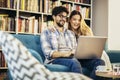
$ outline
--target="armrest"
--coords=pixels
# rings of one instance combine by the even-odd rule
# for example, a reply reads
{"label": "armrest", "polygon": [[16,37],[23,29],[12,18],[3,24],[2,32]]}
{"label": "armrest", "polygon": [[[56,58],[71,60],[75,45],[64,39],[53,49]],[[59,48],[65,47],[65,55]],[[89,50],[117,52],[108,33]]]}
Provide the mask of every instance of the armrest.
{"label": "armrest", "polygon": [[120,62],[120,51],[112,50],[106,50],[107,53],[110,59],[111,63],[116,63]]}
{"label": "armrest", "polygon": [[120,62],[120,50],[109,50],[108,47],[108,43],[106,43],[105,47],[105,51],[108,55],[110,59],[111,63],[116,63]]}
{"label": "armrest", "polygon": [[[45,67],[52,71],[64,72],[68,72],[69,70],[70,69],[66,66],[55,64],[45,64]],[[43,64],[43,62],[42,58],[39,54],[39,53],[32,49],[28,49],[31,53],[39,62]]]}
{"label": "armrest", "polygon": [[41,56],[40,56],[38,52],[32,49],[28,49],[33,56],[41,63],[43,64],[43,61]]}

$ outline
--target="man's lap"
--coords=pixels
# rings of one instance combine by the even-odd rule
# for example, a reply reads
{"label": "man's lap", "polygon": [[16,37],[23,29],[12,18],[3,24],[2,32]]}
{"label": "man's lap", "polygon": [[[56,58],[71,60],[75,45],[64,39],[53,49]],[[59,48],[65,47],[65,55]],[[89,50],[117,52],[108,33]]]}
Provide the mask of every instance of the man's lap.
{"label": "man's lap", "polygon": [[75,62],[73,61],[78,62],[79,62],[77,59],[73,58],[58,58],[52,61],[53,64],[69,64],[71,62]]}

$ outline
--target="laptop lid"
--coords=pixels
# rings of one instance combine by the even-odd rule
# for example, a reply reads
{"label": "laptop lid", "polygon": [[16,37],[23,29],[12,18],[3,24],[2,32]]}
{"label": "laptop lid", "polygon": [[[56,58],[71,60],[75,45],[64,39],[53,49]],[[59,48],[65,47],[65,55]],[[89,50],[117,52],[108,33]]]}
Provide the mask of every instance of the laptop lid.
{"label": "laptop lid", "polygon": [[105,44],[107,39],[107,37],[93,36],[80,36],[78,40],[78,44],[76,50],[75,57],[79,59],[86,59],[97,58],[101,58],[102,53],[104,49]]}

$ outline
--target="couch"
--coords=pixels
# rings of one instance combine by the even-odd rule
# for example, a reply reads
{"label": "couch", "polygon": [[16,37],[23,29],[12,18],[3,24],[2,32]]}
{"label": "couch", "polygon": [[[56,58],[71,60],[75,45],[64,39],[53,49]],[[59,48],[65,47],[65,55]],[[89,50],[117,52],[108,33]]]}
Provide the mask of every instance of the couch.
{"label": "couch", "polygon": [[[32,55],[38,59],[40,63],[42,63],[47,68],[52,71],[58,71],[61,72],[59,71],[64,72],[69,72],[70,71],[68,67],[66,66],[55,64],[45,64],[44,63],[45,57],[41,49],[40,36],[40,35],[25,34],[13,34],[13,36],[19,39],[28,49],[32,54]],[[119,59],[120,53],[120,51],[111,51],[107,50],[107,47],[105,47],[105,50],[110,58],[110,61],[116,63],[116,62],[120,62],[120,57]],[[89,76],[90,72],[90,71],[85,68],[82,69],[84,74],[88,76]]]}
{"label": "couch", "polygon": [[[68,67],[66,66],[55,64],[44,64],[45,57],[41,49],[40,39],[40,35],[25,34],[13,34],[13,36],[19,39],[24,45],[25,46],[27,47],[30,52],[31,52],[33,56],[37,58],[41,63],[45,65],[45,67],[52,71],[67,72],[69,72],[70,71]],[[83,71],[83,72],[85,75],[89,75],[90,73],[90,71],[84,68]]]}
{"label": "couch", "polygon": [[[82,74],[73,73],[61,72],[54,72],[49,70],[43,65],[32,55],[31,54],[29,50],[17,39],[9,34],[5,32],[0,31],[0,46],[2,47],[2,51],[5,58],[6,62],[8,66],[8,69],[10,73],[13,80],[93,80],[89,78]],[[10,80],[12,79],[8,79],[6,80]]]}

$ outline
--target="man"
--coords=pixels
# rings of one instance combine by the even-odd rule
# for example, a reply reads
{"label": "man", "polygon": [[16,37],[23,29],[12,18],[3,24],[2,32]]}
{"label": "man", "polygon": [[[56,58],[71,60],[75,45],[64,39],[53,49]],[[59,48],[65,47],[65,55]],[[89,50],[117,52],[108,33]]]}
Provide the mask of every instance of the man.
{"label": "man", "polygon": [[70,68],[71,72],[82,73],[81,65],[80,64],[77,60],[78,59],[73,58],[74,53],[77,43],[76,44],[76,39],[74,33],[64,27],[64,25],[66,21],[68,14],[69,13],[65,7],[61,6],[57,7],[55,7],[52,12],[52,16],[54,21],[53,25],[54,31],[52,31],[48,29],[47,29],[41,33],[41,39],[42,49],[45,54],[47,59],[46,60],[45,62],[48,63],[58,64],[68,66]]}

